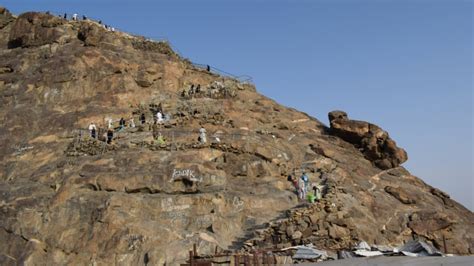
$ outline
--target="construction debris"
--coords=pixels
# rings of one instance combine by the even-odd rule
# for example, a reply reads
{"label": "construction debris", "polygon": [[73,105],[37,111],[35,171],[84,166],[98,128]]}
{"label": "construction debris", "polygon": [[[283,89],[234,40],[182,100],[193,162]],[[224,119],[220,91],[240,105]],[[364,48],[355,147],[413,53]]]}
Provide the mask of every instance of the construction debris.
{"label": "construction debris", "polygon": [[357,250],[353,252],[355,253],[355,254],[362,257],[367,257],[380,256],[385,254],[379,251],[375,251],[361,250]]}
{"label": "construction debris", "polygon": [[325,259],[328,257],[327,252],[313,248],[309,246],[299,246],[297,250],[295,256],[294,254],[293,259],[316,259],[320,258],[324,260]]}
{"label": "construction debris", "polygon": [[398,248],[392,248],[384,246],[372,246],[368,245],[365,241],[360,242],[354,249],[353,254],[361,257],[386,256],[402,255],[407,256],[413,257],[432,256],[443,256],[445,255],[431,245],[421,240],[411,240],[402,246]]}
{"label": "construction debris", "polygon": [[357,250],[369,250],[370,252],[371,248],[368,244],[367,242],[363,241],[361,241],[356,247]]}
{"label": "construction debris", "polygon": [[419,240],[413,240],[406,243],[406,244],[401,247],[394,249],[394,252],[400,252],[407,256],[415,257],[428,256],[443,256],[443,253],[442,253],[434,247],[423,241]]}
{"label": "construction debris", "polygon": [[327,251],[315,248],[313,244],[292,246],[278,249],[266,249],[262,250],[256,249],[242,253],[232,254],[231,250],[220,254],[210,255],[203,257],[196,255],[195,251],[190,251],[190,263],[192,260],[195,266],[198,261],[200,263],[215,263],[219,260],[221,264],[223,261],[232,263],[230,265],[239,265],[240,262],[248,262],[253,261],[254,263],[259,262],[287,263],[318,262],[332,260],[350,259],[360,257],[393,256],[423,257],[428,256],[441,256],[446,257],[445,255],[429,244],[421,240],[412,240],[397,248],[393,248],[386,246],[369,245],[365,240],[360,242],[351,250],[341,250],[337,252],[337,258]]}

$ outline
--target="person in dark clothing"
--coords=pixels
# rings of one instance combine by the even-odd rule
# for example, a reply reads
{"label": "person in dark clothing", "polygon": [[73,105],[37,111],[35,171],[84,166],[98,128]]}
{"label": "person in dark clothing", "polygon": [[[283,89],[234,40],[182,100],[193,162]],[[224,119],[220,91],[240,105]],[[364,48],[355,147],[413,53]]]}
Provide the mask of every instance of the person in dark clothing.
{"label": "person in dark clothing", "polygon": [[94,140],[96,137],[96,130],[94,127],[91,131],[91,136]]}
{"label": "person in dark clothing", "polygon": [[140,117],[141,124],[145,124],[146,120],[145,115],[143,112]]}
{"label": "person in dark clothing", "polygon": [[158,104],[157,111],[162,113],[163,115],[164,111],[163,113],[162,103],[161,102]]}
{"label": "person in dark clothing", "polygon": [[87,18],[84,14],[82,17],[83,20],[87,20]]}
{"label": "person in dark clothing", "polygon": [[121,129],[125,128],[125,119],[122,117],[119,122],[119,124]]}
{"label": "person in dark clothing", "polygon": [[190,88],[189,93],[190,95],[194,94],[195,90],[194,92],[194,84],[192,84]]}
{"label": "person in dark clothing", "polygon": [[113,131],[112,129],[108,129],[107,134],[107,143],[110,144],[111,144],[113,137]]}
{"label": "person in dark clothing", "polygon": [[102,24],[102,20],[99,20],[98,23],[99,24],[101,25]]}
{"label": "person in dark clothing", "polygon": [[208,64],[206,68],[209,73],[210,71],[211,70],[209,65]]}
{"label": "person in dark clothing", "polygon": [[200,88],[201,90],[200,84],[198,84],[195,91],[196,93],[200,93]]}
{"label": "person in dark clothing", "polygon": [[67,19],[67,13],[64,13],[64,19]]}
{"label": "person in dark clothing", "polygon": [[288,174],[287,181],[288,181],[292,184],[295,189],[296,194],[298,194],[298,184],[295,178],[290,174],[289,176]]}

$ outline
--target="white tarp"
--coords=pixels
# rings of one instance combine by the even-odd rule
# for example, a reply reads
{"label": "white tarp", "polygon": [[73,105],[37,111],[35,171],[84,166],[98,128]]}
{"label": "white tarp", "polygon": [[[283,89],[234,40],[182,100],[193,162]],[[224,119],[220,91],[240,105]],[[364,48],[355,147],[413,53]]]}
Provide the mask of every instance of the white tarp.
{"label": "white tarp", "polygon": [[366,257],[380,256],[384,254],[383,253],[379,251],[375,251],[361,250],[358,250],[354,251],[354,253],[359,256]]}

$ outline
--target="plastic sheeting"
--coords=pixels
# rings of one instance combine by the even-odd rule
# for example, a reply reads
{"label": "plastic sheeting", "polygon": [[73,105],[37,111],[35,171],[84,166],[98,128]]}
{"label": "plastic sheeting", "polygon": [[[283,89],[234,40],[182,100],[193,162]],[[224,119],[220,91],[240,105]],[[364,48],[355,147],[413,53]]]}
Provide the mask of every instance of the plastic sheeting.
{"label": "plastic sheeting", "polygon": [[325,257],[324,258],[328,256],[326,251],[319,250],[309,246],[296,246],[297,250],[294,256],[293,255],[293,259],[316,259],[321,257]]}
{"label": "plastic sheeting", "polygon": [[361,250],[357,250],[353,252],[359,256],[366,257],[381,256],[385,254],[379,251],[375,251]]}
{"label": "plastic sheeting", "polygon": [[367,242],[363,241],[362,241],[354,248],[357,250],[369,250],[370,252],[371,248]]}
{"label": "plastic sheeting", "polygon": [[411,240],[406,243],[402,246],[393,250],[396,252],[400,252],[407,256],[415,256],[411,254],[417,254],[417,257],[424,256],[442,256],[443,254],[438,250],[434,247],[423,241],[419,240]]}

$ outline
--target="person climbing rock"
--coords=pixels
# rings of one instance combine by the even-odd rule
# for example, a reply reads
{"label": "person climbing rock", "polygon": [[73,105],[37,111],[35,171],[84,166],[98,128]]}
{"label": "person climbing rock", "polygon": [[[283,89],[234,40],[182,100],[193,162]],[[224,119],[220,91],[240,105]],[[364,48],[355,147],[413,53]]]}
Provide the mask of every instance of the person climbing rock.
{"label": "person climbing rock", "polygon": [[120,129],[124,129],[126,124],[125,120],[122,116],[119,123],[120,127]]}
{"label": "person climbing rock", "polygon": [[96,134],[97,128],[95,124],[94,123],[90,123],[89,127],[88,127],[90,134],[91,138],[95,138],[94,139],[96,138]]}
{"label": "person climbing rock", "polygon": [[161,131],[158,136],[157,141],[159,145],[163,145],[166,144],[165,140],[166,139],[162,136]]}
{"label": "person climbing rock", "polygon": [[134,118],[132,116],[129,121],[129,127],[131,128],[135,128],[136,124],[135,126]]}
{"label": "person climbing rock", "polygon": [[198,84],[195,90],[195,93],[198,94],[200,93],[201,89],[201,88],[200,84]]}
{"label": "person climbing rock", "polygon": [[91,131],[91,138],[95,139],[97,135],[97,129],[95,128],[94,127]]}
{"label": "person climbing rock", "polygon": [[195,94],[194,84],[191,84],[191,87],[190,87],[188,95],[190,95],[191,96]]}
{"label": "person climbing rock", "polygon": [[145,114],[143,112],[140,117],[141,124],[145,124],[146,122]]}
{"label": "person climbing rock", "polygon": [[206,128],[205,130],[202,126],[199,130],[199,137],[198,139],[201,144],[203,144],[207,143],[206,130]]}
{"label": "person climbing rock", "polygon": [[84,14],[82,17],[82,21],[83,19],[84,21],[88,19],[87,18]]}
{"label": "person climbing rock", "polygon": [[110,144],[112,143],[112,141],[114,133],[112,129],[110,127],[107,132],[107,143]]}
{"label": "person climbing rock", "polygon": [[72,19],[73,21],[77,21],[78,14],[74,13],[76,14],[73,14]]}
{"label": "person climbing rock", "polygon": [[159,110],[156,115],[156,120],[158,124],[161,124],[163,121],[163,116],[161,112]]}
{"label": "person climbing rock", "polygon": [[209,64],[208,66],[207,64],[206,69],[209,73],[211,69]]}
{"label": "person climbing rock", "polygon": [[309,179],[305,172],[303,172],[301,178],[304,182],[305,186],[305,190],[306,192],[308,191],[309,183]]}
{"label": "person climbing rock", "polygon": [[319,201],[322,197],[322,189],[318,184],[314,184],[313,187],[313,191],[315,198],[316,201]]}
{"label": "person climbing rock", "polygon": [[300,200],[304,200],[306,198],[307,188],[307,182],[308,178],[304,172],[303,173],[299,180],[298,181],[298,192]]}
{"label": "person climbing rock", "polygon": [[290,174],[289,176],[288,174],[287,181],[291,182],[292,186],[294,187],[295,191],[296,194],[299,195],[299,190],[298,183],[297,179]]}
{"label": "person climbing rock", "polygon": [[113,126],[113,121],[110,117],[107,121],[108,125],[108,129],[111,129]]}
{"label": "person climbing rock", "polygon": [[298,183],[296,179],[295,179],[291,174],[287,176],[287,181],[290,182],[295,190],[296,195],[300,196],[299,195],[299,192]]}
{"label": "person climbing rock", "polygon": [[182,94],[181,92],[181,96],[184,98],[187,98],[188,97],[188,93],[185,88],[184,90],[183,88]]}
{"label": "person climbing rock", "polygon": [[67,19],[67,13],[64,13],[64,14],[63,18],[66,19]]}

